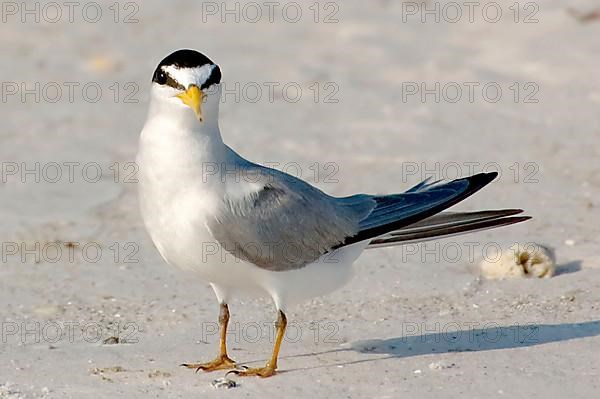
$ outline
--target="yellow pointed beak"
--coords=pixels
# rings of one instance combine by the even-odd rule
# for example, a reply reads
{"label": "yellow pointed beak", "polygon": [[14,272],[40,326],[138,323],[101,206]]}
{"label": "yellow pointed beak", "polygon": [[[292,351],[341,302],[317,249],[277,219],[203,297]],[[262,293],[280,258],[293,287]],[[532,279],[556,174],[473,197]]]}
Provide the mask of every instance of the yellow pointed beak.
{"label": "yellow pointed beak", "polygon": [[186,91],[177,95],[177,97],[181,99],[183,103],[189,106],[194,112],[199,121],[203,121],[203,118],[201,110],[201,106],[205,95],[197,85],[191,84]]}

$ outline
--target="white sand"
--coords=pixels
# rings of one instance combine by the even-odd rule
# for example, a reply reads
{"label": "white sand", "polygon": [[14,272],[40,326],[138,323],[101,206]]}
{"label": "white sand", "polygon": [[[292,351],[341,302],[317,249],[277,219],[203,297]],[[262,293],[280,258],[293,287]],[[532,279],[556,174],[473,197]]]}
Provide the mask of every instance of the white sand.
{"label": "white sand", "polygon": [[[80,82],[72,103],[65,88],[61,101],[49,103],[49,92],[38,102],[9,95],[1,106],[0,160],[32,168],[36,162],[80,162],[72,184],[65,175],[57,184],[7,175],[0,187],[0,216],[4,258],[0,270],[0,306],[3,323],[0,347],[0,398],[196,397],[203,395],[246,397],[498,397],[591,398],[600,395],[600,258],[598,254],[600,175],[600,20],[580,24],[565,9],[592,10],[594,1],[541,1],[537,24],[514,23],[506,1],[504,18],[494,25],[476,17],[476,23],[421,23],[416,16],[403,23],[401,6],[385,1],[339,3],[338,24],[314,23],[312,11],[303,3],[303,18],[297,24],[286,22],[276,13],[275,21],[222,23],[217,15],[202,21],[200,1],[144,2],[139,5],[138,24],[114,23],[109,1],[102,3],[104,18],[98,24],[86,23],[77,13],[74,23],[22,23],[13,15],[0,25],[2,81],[18,83]],[[279,375],[268,380],[246,379],[231,391],[213,389],[209,383],[225,373],[199,374],[177,367],[182,362],[208,359],[215,354],[217,305],[208,284],[166,267],[145,234],[137,208],[135,183],[124,183],[125,163],[134,159],[138,133],[145,118],[149,81],[158,59],[180,46],[201,49],[222,66],[227,84],[297,83],[304,89],[301,100],[291,104],[277,89],[272,104],[266,93],[255,103],[230,95],[222,107],[222,131],[227,142],[251,160],[301,166],[302,174],[335,196],[361,191],[384,193],[406,189],[439,163],[437,178],[478,172],[491,161],[503,177],[457,209],[522,207],[535,219],[521,225],[420,246],[371,251],[359,258],[356,277],[345,289],[293,309],[288,318],[294,325],[283,348]],[[529,241],[545,243],[557,250],[557,276],[549,279],[480,281],[471,270],[484,251]],[[270,351],[268,322],[275,316],[268,301],[248,300],[232,303],[231,355],[243,363],[261,364]],[[497,103],[484,102],[480,89],[469,103],[466,90],[458,103],[410,96],[403,102],[403,83],[440,83],[496,82],[504,91]],[[38,264],[29,254],[24,262],[5,245],[37,243],[47,250]],[[55,240],[81,242],[72,263],[65,252],[56,263],[49,262]],[[81,165],[94,162],[103,167],[104,177],[94,184],[81,178]],[[97,103],[85,102],[80,87],[94,81],[104,90]],[[102,246],[102,257],[95,263],[92,244],[86,262],[79,249],[92,241]],[[123,103],[130,81],[139,86],[138,103]],[[522,103],[533,86],[523,87],[528,82],[536,83],[538,103]],[[101,345],[101,340],[116,334],[130,344]],[[119,183],[114,182],[110,164],[121,162]],[[316,81],[320,88],[317,104],[309,87]],[[338,103],[323,102],[334,87]],[[519,101],[515,104],[513,83],[519,82]],[[315,180],[313,163],[320,162],[321,174]],[[119,101],[114,102],[114,82],[119,82]],[[325,162],[332,162],[335,169],[324,169]],[[138,263],[124,263],[127,254]],[[320,19],[333,10],[321,9]],[[120,19],[133,10],[121,10]]]}

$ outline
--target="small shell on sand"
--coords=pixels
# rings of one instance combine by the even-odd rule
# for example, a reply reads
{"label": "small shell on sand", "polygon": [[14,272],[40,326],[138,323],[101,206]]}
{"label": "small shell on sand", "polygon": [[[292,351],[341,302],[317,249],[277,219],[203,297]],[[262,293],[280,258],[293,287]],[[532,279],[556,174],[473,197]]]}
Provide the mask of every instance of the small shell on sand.
{"label": "small shell on sand", "polygon": [[529,278],[543,278],[552,277],[555,273],[555,258],[554,251],[550,248],[534,243],[530,243],[522,244],[518,243],[504,250],[499,258],[493,259],[483,259],[480,264],[480,269],[482,276],[488,279]]}
{"label": "small shell on sand", "polygon": [[215,388],[221,388],[230,389],[235,388],[238,386],[236,382],[225,377],[226,378],[222,378],[216,379],[211,382],[211,386]]}

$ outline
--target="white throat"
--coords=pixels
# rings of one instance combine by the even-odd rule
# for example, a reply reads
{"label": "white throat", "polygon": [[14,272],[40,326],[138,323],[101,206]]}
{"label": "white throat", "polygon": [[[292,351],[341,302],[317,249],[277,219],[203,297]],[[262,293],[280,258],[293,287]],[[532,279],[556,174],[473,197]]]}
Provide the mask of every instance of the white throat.
{"label": "white throat", "polygon": [[203,122],[197,119],[192,109],[175,96],[179,92],[169,87],[153,84],[151,91],[151,98],[148,116],[140,137],[140,152],[146,152],[151,159],[163,161],[171,167],[178,167],[185,169],[200,162],[220,162],[225,156],[227,150],[222,140],[218,124],[221,89],[220,85],[216,85],[206,92],[206,96],[202,106]]}

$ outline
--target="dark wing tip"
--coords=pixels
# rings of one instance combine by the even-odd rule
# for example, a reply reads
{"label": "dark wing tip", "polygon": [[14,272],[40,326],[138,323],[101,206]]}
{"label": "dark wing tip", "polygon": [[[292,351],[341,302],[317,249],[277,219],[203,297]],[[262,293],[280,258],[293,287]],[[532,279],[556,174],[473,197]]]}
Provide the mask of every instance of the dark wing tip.
{"label": "dark wing tip", "polygon": [[481,173],[468,177],[467,179],[471,185],[482,187],[488,184],[494,180],[498,175],[498,172],[493,171],[495,172]]}
{"label": "dark wing tip", "polygon": [[[478,191],[482,188],[490,183],[498,176],[498,172],[491,172],[487,173],[481,173],[464,178],[468,183],[468,187],[465,191],[464,196],[459,200],[453,203],[452,205],[473,194]],[[462,180],[463,179],[458,179],[454,181]]]}
{"label": "dark wing tip", "polygon": [[514,223],[517,223],[533,219],[533,217],[529,216],[522,216],[520,217],[513,217]]}
{"label": "dark wing tip", "polygon": [[[508,216],[519,214],[524,212],[523,209],[520,209],[516,208],[514,209],[506,209],[502,210],[507,213],[506,214],[505,216]],[[510,212],[510,215],[509,214]]]}
{"label": "dark wing tip", "polygon": [[489,223],[490,224],[486,227],[492,228],[493,226],[494,228],[506,226],[523,222],[524,222],[533,218],[530,216],[518,216],[516,217],[508,217],[497,219]]}
{"label": "dark wing tip", "polygon": [[496,217],[494,218],[512,216],[523,213],[523,209],[511,208],[510,209],[490,210],[479,211],[467,212],[463,212],[466,214],[479,214],[483,216],[487,216],[488,215],[491,217]]}
{"label": "dark wing tip", "polygon": [[[502,217],[512,216],[523,213],[524,211],[523,209],[513,208],[508,209],[490,210],[479,211],[463,212],[459,212],[466,215],[479,215],[483,217],[497,218]],[[451,210],[448,214],[454,214]]]}

